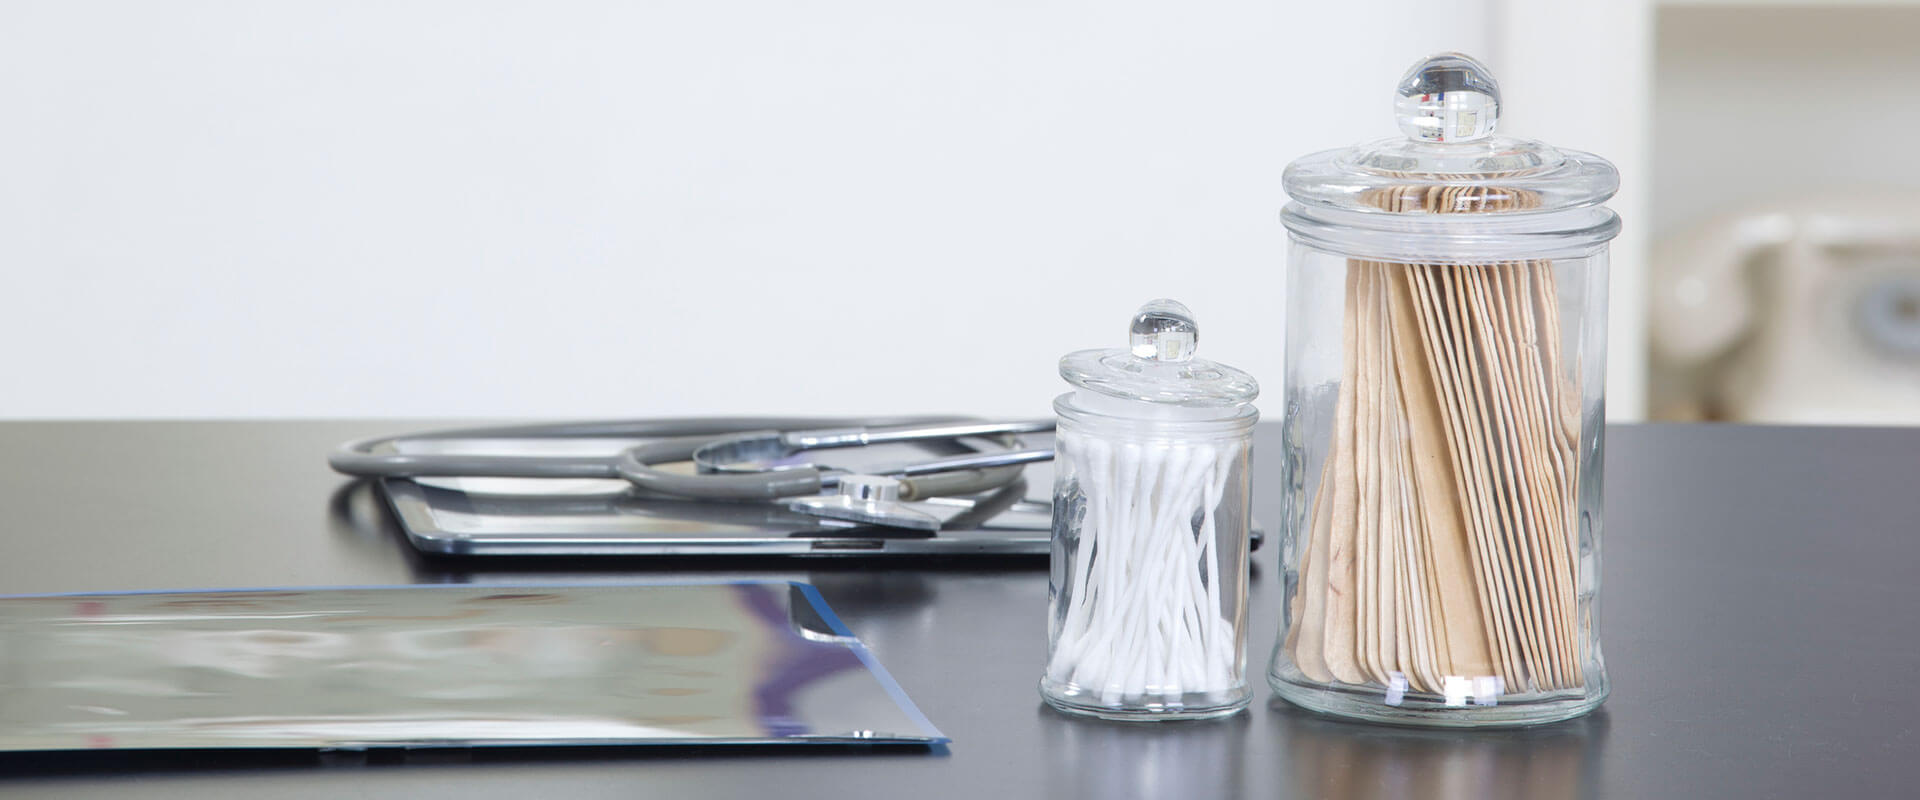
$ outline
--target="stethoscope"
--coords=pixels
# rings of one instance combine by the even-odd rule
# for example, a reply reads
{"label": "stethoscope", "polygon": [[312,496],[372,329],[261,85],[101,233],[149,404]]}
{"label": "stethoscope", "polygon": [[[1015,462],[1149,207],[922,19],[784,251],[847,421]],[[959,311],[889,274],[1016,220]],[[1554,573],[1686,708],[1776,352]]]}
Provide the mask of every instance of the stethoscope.
{"label": "stethoscope", "polygon": [[[362,477],[621,478],[648,492],[697,500],[788,501],[789,508],[803,513],[870,524],[938,530],[939,518],[904,505],[910,501],[985,493],[1006,487],[1019,479],[1022,465],[1053,458],[1049,449],[1022,449],[1014,434],[1052,431],[1053,420],[989,422],[949,417],[872,418],[849,428],[845,421],[810,418],[709,418],[586,422],[457,429],[360,440],[343,444],[328,457],[330,466],[341,473]],[[864,472],[828,468],[795,459],[808,451],[900,442],[967,439],[980,452]],[[475,439],[586,439],[591,438],[647,439],[612,456],[459,454],[404,452],[405,442]],[[692,461],[694,474],[657,469],[656,465]]]}

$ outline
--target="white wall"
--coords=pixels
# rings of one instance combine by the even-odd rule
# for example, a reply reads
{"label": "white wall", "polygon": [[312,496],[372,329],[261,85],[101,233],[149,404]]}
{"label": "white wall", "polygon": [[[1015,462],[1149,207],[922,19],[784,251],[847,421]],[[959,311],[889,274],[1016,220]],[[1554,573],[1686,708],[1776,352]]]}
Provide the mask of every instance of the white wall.
{"label": "white wall", "polygon": [[1391,91],[1402,70],[1429,50],[1489,48],[1489,11],[1475,0],[1360,2],[938,2],[713,0],[708,2],[9,2],[0,14],[0,416],[623,415],[741,412],[963,412],[1040,416],[1060,386],[1053,364],[1068,349],[1121,344],[1132,307],[1159,294],[1185,299],[1202,318],[1204,354],[1254,371],[1278,397],[1282,367],[1280,169],[1300,153],[1393,134]]}

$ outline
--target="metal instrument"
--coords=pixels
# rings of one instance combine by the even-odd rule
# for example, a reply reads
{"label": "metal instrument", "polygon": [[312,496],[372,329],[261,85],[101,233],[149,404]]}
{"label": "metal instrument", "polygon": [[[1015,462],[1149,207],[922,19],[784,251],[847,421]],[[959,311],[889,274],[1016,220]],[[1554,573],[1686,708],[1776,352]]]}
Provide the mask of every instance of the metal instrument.
{"label": "metal instrument", "polygon": [[[740,501],[786,501],[789,508],[802,514],[876,525],[937,531],[939,518],[911,506],[914,501],[986,493],[1018,481],[1023,464],[1052,459],[1051,449],[1022,449],[1015,435],[1051,431],[1053,420],[993,422],[948,418],[873,418],[868,425],[847,427],[844,420],[743,418],[707,418],[568,423],[460,429],[348,442],[328,457],[334,470],[359,477],[408,477],[619,478],[649,493],[699,500]],[[487,455],[407,452],[400,446],[409,441],[468,439],[564,439],[569,438],[639,438],[649,440],[612,456],[542,455]],[[811,451],[941,439],[969,441],[980,453],[911,463],[856,473],[817,465],[806,457]],[[660,468],[663,464],[691,461],[694,473]]]}

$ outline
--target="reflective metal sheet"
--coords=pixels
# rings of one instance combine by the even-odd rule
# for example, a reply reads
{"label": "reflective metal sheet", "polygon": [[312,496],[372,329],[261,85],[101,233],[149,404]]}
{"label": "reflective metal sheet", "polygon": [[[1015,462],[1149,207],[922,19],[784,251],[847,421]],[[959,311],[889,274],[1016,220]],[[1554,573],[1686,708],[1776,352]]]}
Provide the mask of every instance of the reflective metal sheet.
{"label": "reflective metal sheet", "polygon": [[845,630],[810,585],[769,582],[600,586],[439,586],[0,597],[0,750],[649,744],[945,742],[864,647]]}

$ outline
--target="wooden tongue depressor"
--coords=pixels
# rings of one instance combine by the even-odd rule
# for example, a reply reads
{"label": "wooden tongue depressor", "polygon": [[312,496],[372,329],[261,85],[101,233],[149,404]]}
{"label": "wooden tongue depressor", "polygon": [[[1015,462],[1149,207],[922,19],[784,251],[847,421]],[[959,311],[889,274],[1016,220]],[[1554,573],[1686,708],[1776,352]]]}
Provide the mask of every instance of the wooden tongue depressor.
{"label": "wooden tongue depressor", "polygon": [[1583,652],[1578,636],[1577,609],[1571,540],[1568,534],[1574,524],[1573,485],[1570,479],[1571,454],[1562,446],[1551,388],[1554,376],[1547,374],[1542,351],[1555,350],[1554,342],[1540,340],[1543,333],[1537,324],[1533,302],[1536,262],[1518,264],[1513,271],[1516,280],[1509,285],[1510,303],[1519,326],[1516,339],[1523,354],[1523,363],[1530,402],[1529,412],[1536,432],[1535,447],[1540,454],[1547,484],[1548,506],[1544,512],[1543,537],[1555,580],[1558,617],[1563,637],[1564,661],[1569,667],[1569,686],[1584,683]]}
{"label": "wooden tongue depressor", "polygon": [[1571,584],[1561,525],[1564,517],[1562,507],[1563,467],[1555,439],[1555,420],[1545,412],[1544,384],[1539,373],[1538,340],[1525,299],[1529,265],[1511,261],[1489,270],[1488,276],[1494,287],[1495,317],[1500,320],[1501,346],[1508,351],[1507,372],[1514,398],[1515,423],[1523,434],[1521,443],[1528,471],[1525,477],[1531,490],[1531,544],[1538,559],[1539,578],[1546,601],[1544,613],[1554,640],[1553,650],[1561,669],[1559,679],[1552,688],[1565,688],[1581,682],[1573,641]]}
{"label": "wooden tongue depressor", "polygon": [[1580,424],[1580,397],[1575,383],[1576,375],[1569,374],[1562,363],[1562,343],[1558,299],[1557,278],[1551,261],[1537,260],[1529,262],[1537,279],[1535,283],[1535,295],[1543,340],[1541,345],[1546,354],[1549,386],[1553,393],[1553,407],[1561,424],[1559,432],[1569,453],[1577,453],[1581,431]]}
{"label": "wooden tongue depressor", "polygon": [[[1425,535],[1422,520],[1422,507],[1413,470],[1413,457],[1410,445],[1408,421],[1404,413],[1396,419],[1398,449],[1396,454],[1401,485],[1402,519],[1399,559],[1395,565],[1399,581],[1399,605],[1401,609],[1401,662],[1417,691],[1438,692],[1441,685],[1436,677],[1433,629],[1429,621],[1430,587],[1426,556],[1423,550]],[[1389,385],[1398,387],[1397,359],[1388,363],[1395,366],[1395,374]]]}
{"label": "wooden tongue depressor", "polygon": [[[1434,691],[1425,659],[1430,657],[1429,647],[1421,640],[1426,631],[1414,610],[1418,601],[1413,595],[1414,577],[1413,554],[1407,538],[1414,525],[1413,508],[1409,498],[1413,491],[1408,462],[1405,456],[1405,420],[1396,413],[1390,420],[1392,478],[1388,488],[1393,497],[1395,525],[1391,536],[1387,537],[1386,549],[1391,558],[1391,571],[1394,666],[1415,691]],[[1392,361],[1389,357],[1387,385],[1393,386]]]}
{"label": "wooden tongue depressor", "polygon": [[1404,281],[1401,266],[1382,265],[1387,339],[1383,381],[1387,398],[1392,475],[1396,476],[1398,503],[1397,535],[1393,540],[1397,619],[1395,632],[1400,668],[1416,691],[1439,692],[1440,686],[1435,667],[1434,626],[1429,609],[1431,604],[1430,557],[1425,551],[1424,507],[1420,498],[1413,451],[1412,432],[1399,364],[1401,349],[1408,346],[1402,333],[1404,312],[1396,307],[1394,283]]}
{"label": "wooden tongue depressor", "polygon": [[1343,378],[1340,385],[1331,458],[1335,458],[1332,524],[1328,550],[1327,611],[1323,639],[1323,652],[1329,671],[1339,681],[1354,684],[1365,682],[1356,659],[1355,542],[1358,502],[1355,463],[1355,407],[1356,403],[1358,282],[1361,272],[1349,261],[1343,322]]}
{"label": "wooden tongue depressor", "polygon": [[1481,344],[1485,381],[1492,399],[1492,436],[1498,444],[1499,458],[1496,469],[1505,488],[1507,546],[1518,558],[1514,568],[1518,574],[1523,608],[1530,612],[1526,620],[1537,648],[1531,678],[1542,688],[1558,687],[1564,680],[1557,621],[1554,617],[1550,573],[1543,549],[1539,544],[1540,528],[1534,496],[1538,483],[1528,477],[1532,471],[1527,431],[1518,424],[1524,417],[1520,405],[1511,341],[1506,335],[1506,320],[1501,311],[1496,273],[1503,267],[1497,265],[1476,265],[1462,270]]}
{"label": "wooden tongue depressor", "polygon": [[1505,394],[1496,342],[1489,333],[1478,277],[1479,265],[1460,265],[1450,275],[1461,313],[1479,407],[1481,428],[1487,460],[1487,481],[1493,497],[1494,523],[1492,530],[1498,538],[1508,583],[1508,600],[1512,605],[1527,678],[1537,685],[1551,680],[1549,660],[1546,656],[1537,613],[1538,604],[1524,546],[1523,515],[1519,510],[1518,489],[1512,464],[1512,448],[1503,414]]}
{"label": "wooden tongue depressor", "polygon": [[[1554,520],[1557,533],[1553,548],[1560,560],[1565,583],[1562,589],[1567,632],[1573,672],[1572,680],[1579,684],[1585,683],[1586,642],[1581,632],[1589,629],[1579,617],[1577,558],[1578,544],[1578,453],[1580,434],[1580,399],[1573,377],[1560,372],[1559,308],[1553,284],[1553,267],[1550,261],[1528,261],[1523,272],[1529,279],[1517,302],[1531,331],[1526,336],[1536,353],[1539,382],[1542,386],[1542,414],[1548,421],[1548,447],[1559,467],[1557,499],[1561,505]],[[1536,322],[1534,292],[1546,292],[1538,313],[1546,318],[1544,324]],[[1565,396],[1570,402],[1563,413],[1555,399]],[[1555,428],[1552,422],[1565,420]]]}
{"label": "wooden tongue depressor", "polygon": [[1399,394],[1390,290],[1392,266],[1377,265],[1382,328],[1381,388],[1383,423],[1383,460],[1388,478],[1383,489],[1384,516],[1391,522],[1383,529],[1382,552],[1385,558],[1381,566],[1383,591],[1382,604],[1391,630],[1383,630],[1383,653],[1391,647],[1391,668],[1404,676],[1409,686],[1420,691],[1433,691],[1417,651],[1426,649],[1415,642],[1419,634],[1412,610],[1411,549],[1406,538],[1414,523],[1411,504],[1412,484],[1407,453],[1405,411]]}
{"label": "wooden tongue depressor", "polygon": [[[1464,531],[1464,521],[1459,515],[1457,477],[1451,469],[1456,462],[1450,452],[1444,457],[1426,447],[1445,446],[1446,434],[1443,429],[1429,446],[1425,438],[1440,424],[1432,376],[1422,370],[1425,346],[1417,342],[1397,345],[1396,356],[1400,369],[1404,411],[1408,416],[1407,458],[1414,480],[1415,524],[1412,541],[1418,560],[1421,590],[1414,596],[1420,600],[1421,619],[1427,628],[1431,671],[1439,688],[1438,676],[1445,675],[1452,662],[1447,622],[1442,613],[1440,574],[1433,544],[1434,534],[1428,527],[1436,515],[1448,515],[1452,518],[1454,535]],[[1395,303],[1407,303],[1407,274],[1412,267],[1397,266]],[[1424,483],[1423,459],[1437,464],[1437,480]],[[1463,590],[1470,604],[1477,607],[1477,592]],[[1425,379],[1423,394],[1410,394],[1416,382]],[[1419,409],[1425,424],[1418,429],[1412,412]],[[1402,353],[1415,353],[1404,361]],[[1404,331],[1408,323],[1398,323]],[[1490,651],[1491,644],[1480,644]],[[1410,327],[1420,327],[1415,320]]]}
{"label": "wooden tongue depressor", "polygon": [[1576,379],[1564,363],[1557,297],[1557,282],[1551,261],[1536,260],[1527,262],[1530,268],[1532,312],[1537,318],[1536,326],[1548,393],[1548,408],[1561,423],[1556,440],[1566,461],[1567,470],[1565,492],[1568,517],[1565,522],[1571,548],[1577,552],[1577,531],[1575,524],[1579,464],[1578,456],[1581,431],[1579,415],[1580,401]]}
{"label": "wooden tongue depressor", "polygon": [[[1421,310],[1432,329],[1433,352],[1438,363],[1436,386],[1445,399],[1441,406],[1446,417],[1462,495],[1460,501],[1473,576],[1477,577],[1477,599],[1490,639],[1489,649],[1498,660],[1492,665],[1505,681],[1512,682],[1522,673],[1500,552],[1492,528],[1492,502],[1485,479],[1486,470],[1470,377],[1474,374],[1466,359],[1468,345],[1463,345],[1457,302],[1452,301],[1448,277],[1453,266],[1426,265],[1416,271],[1416,308]],[[1469,677],[1493,673],[1473,671],[1456,659],[1453,674]]]}
{"label": "wooden tongue depressor", "polygon": [[1379,343],[1374,263],[1361,261],[1349,267],[1359,272],[1356,317],[1356,430],[1355,461],[1359,501],[1354,539],[1355,587],[1353,594],[1356,628],[1355,655],[1361,674],[1370,682],[1383,685],[1388,681],[1380,664],[1377,565],[1379,561],[1378,534],[1383,522],[1380,516],[1379,424],[1381,415],[1377,400],[1377,375]]}
{"label": "wooden tongue depressor", "polygon": [[[1496,423],[1499,411],[1490,381],[1493,365],[1481,347],[1484,342],[1482,320],[1474,313],[1473,290],[1469,277],[1472,268],[1462,265],[1440,272],[1440,280],[1457,312],[1451,323],[1465,361],[1463,374],[1471,377],[1463,394],[1469,408],[1473,434],[1469,439],[1476,463],[1477,483],[1481,486],[1487,520],[1481,532],[1483,544],[1492,556],[1500,600],[1510,609],[1508,617],[1521,668],[1516,676],[1538,681],[1544,667],[1544,658],[1534,622],[1534,614],[1513,537],[1515,523],[1507,484],[1502,477],[1501,443]],[[1509,691],[1520,691],[1525,684],[1509,683]]]}
{"label": "wooden tongue depressor", "polygon": [[1383,516],[1390,521],[1382,530],[1381,596],[1383,620],[1381,653],[1387,660],[1383,666],[1392,674],[1399,674],[1409,687],[1419,685],[1413,657],[1407,594],[1408,586],[1403,539],[1406,522],[1404,512],[1404,461],[1398,457],[1397,435],[1403,433],[1395,423],[1398,415],[1396,410],[1388,417],[1383,440],[1390,443],[1382,453],[1387,466],[1387,478],[1383,486]]}
{"label": "wooden tongue depressor", "polygon": [[1370,266],[1375,275],[1368,301],[1374,306],[1374,331],[1372,387],[1375,397],[1376,415],[1379,421],[1375,461],[1379,482],[1379,526],[1374,535],[1376,553],[1374,585],[1377,659],[1384,678],[1392,679],[1393,673],[1407,674],[1408,670],[1400,664],[1398,639],[1399,599],[1395,579],[1399,555],[1397,542],[1402,524],[1400,492],[1402,462],[1395,458],[1400,442],[1395,424],[1401,414],[1389,385],[1391,353],[1390,321],[1387,317],[1386,265],[1375,263]]}
{"label": "wooden tongue depressor", "polygon": [[1462,479],[1461,448],[1455,446],[1443,416],[1444,360],[1432,350],[1444,340],[1431,333],[1432,314],[1424,313],[1425,295],[1414,284],[1415,273],[1425,268],[1411,265],[1393,265],[1389,284],[1397,371],[1409,429],[1408,444],[1419,494],[1428,573],[1428,620],[1435,643],[1435,677],[1450,675],[1486,675],[1495,672],[1491,621],[1480,600],[1465,510],[1469,507]]}
{"label": "wooden tongue depressor", "polygon": [[[1570,574],[1575,575],[1573,564],[1577,558],[1579,533],[1577,510],[1580,463],[1579,459],[1581,431],[1580,409],[1581,401],[1576,376],[1577,362],[1571,369],[1563,363],[1563,356],[1556,274],[1551,261],[1537,260],[1527,262],[1534,277],[1532,299],[1537,309],[1540,349],[1544,355],[1545,380],[1549,391],[1549,407],[1561,423],[1556,440],[1565,459],[1566,470],[1563,494],[1565,504],[1562,534],[1567,550]],[[1584,664],[1587,642],[1578,632],[1589,629],[1579,617],[1577,576],[1573,587],[1576,664]]]}
{"label": "wooden tongue depressor", "polygon": [[1326,608],[1327,566],[1326,551],[1332,523],[1332,495],[1334,458],[1330,452],[1324,460],[1312,510],[1311,525],[1302,555],[1298,582],[1300,597],[1293,607],[1293,619],[1289,629],[1288,646],[1293,662],[1308,679],[1320,682],[1330,681],[1332,677],[1327,669],[1322,649]]}

